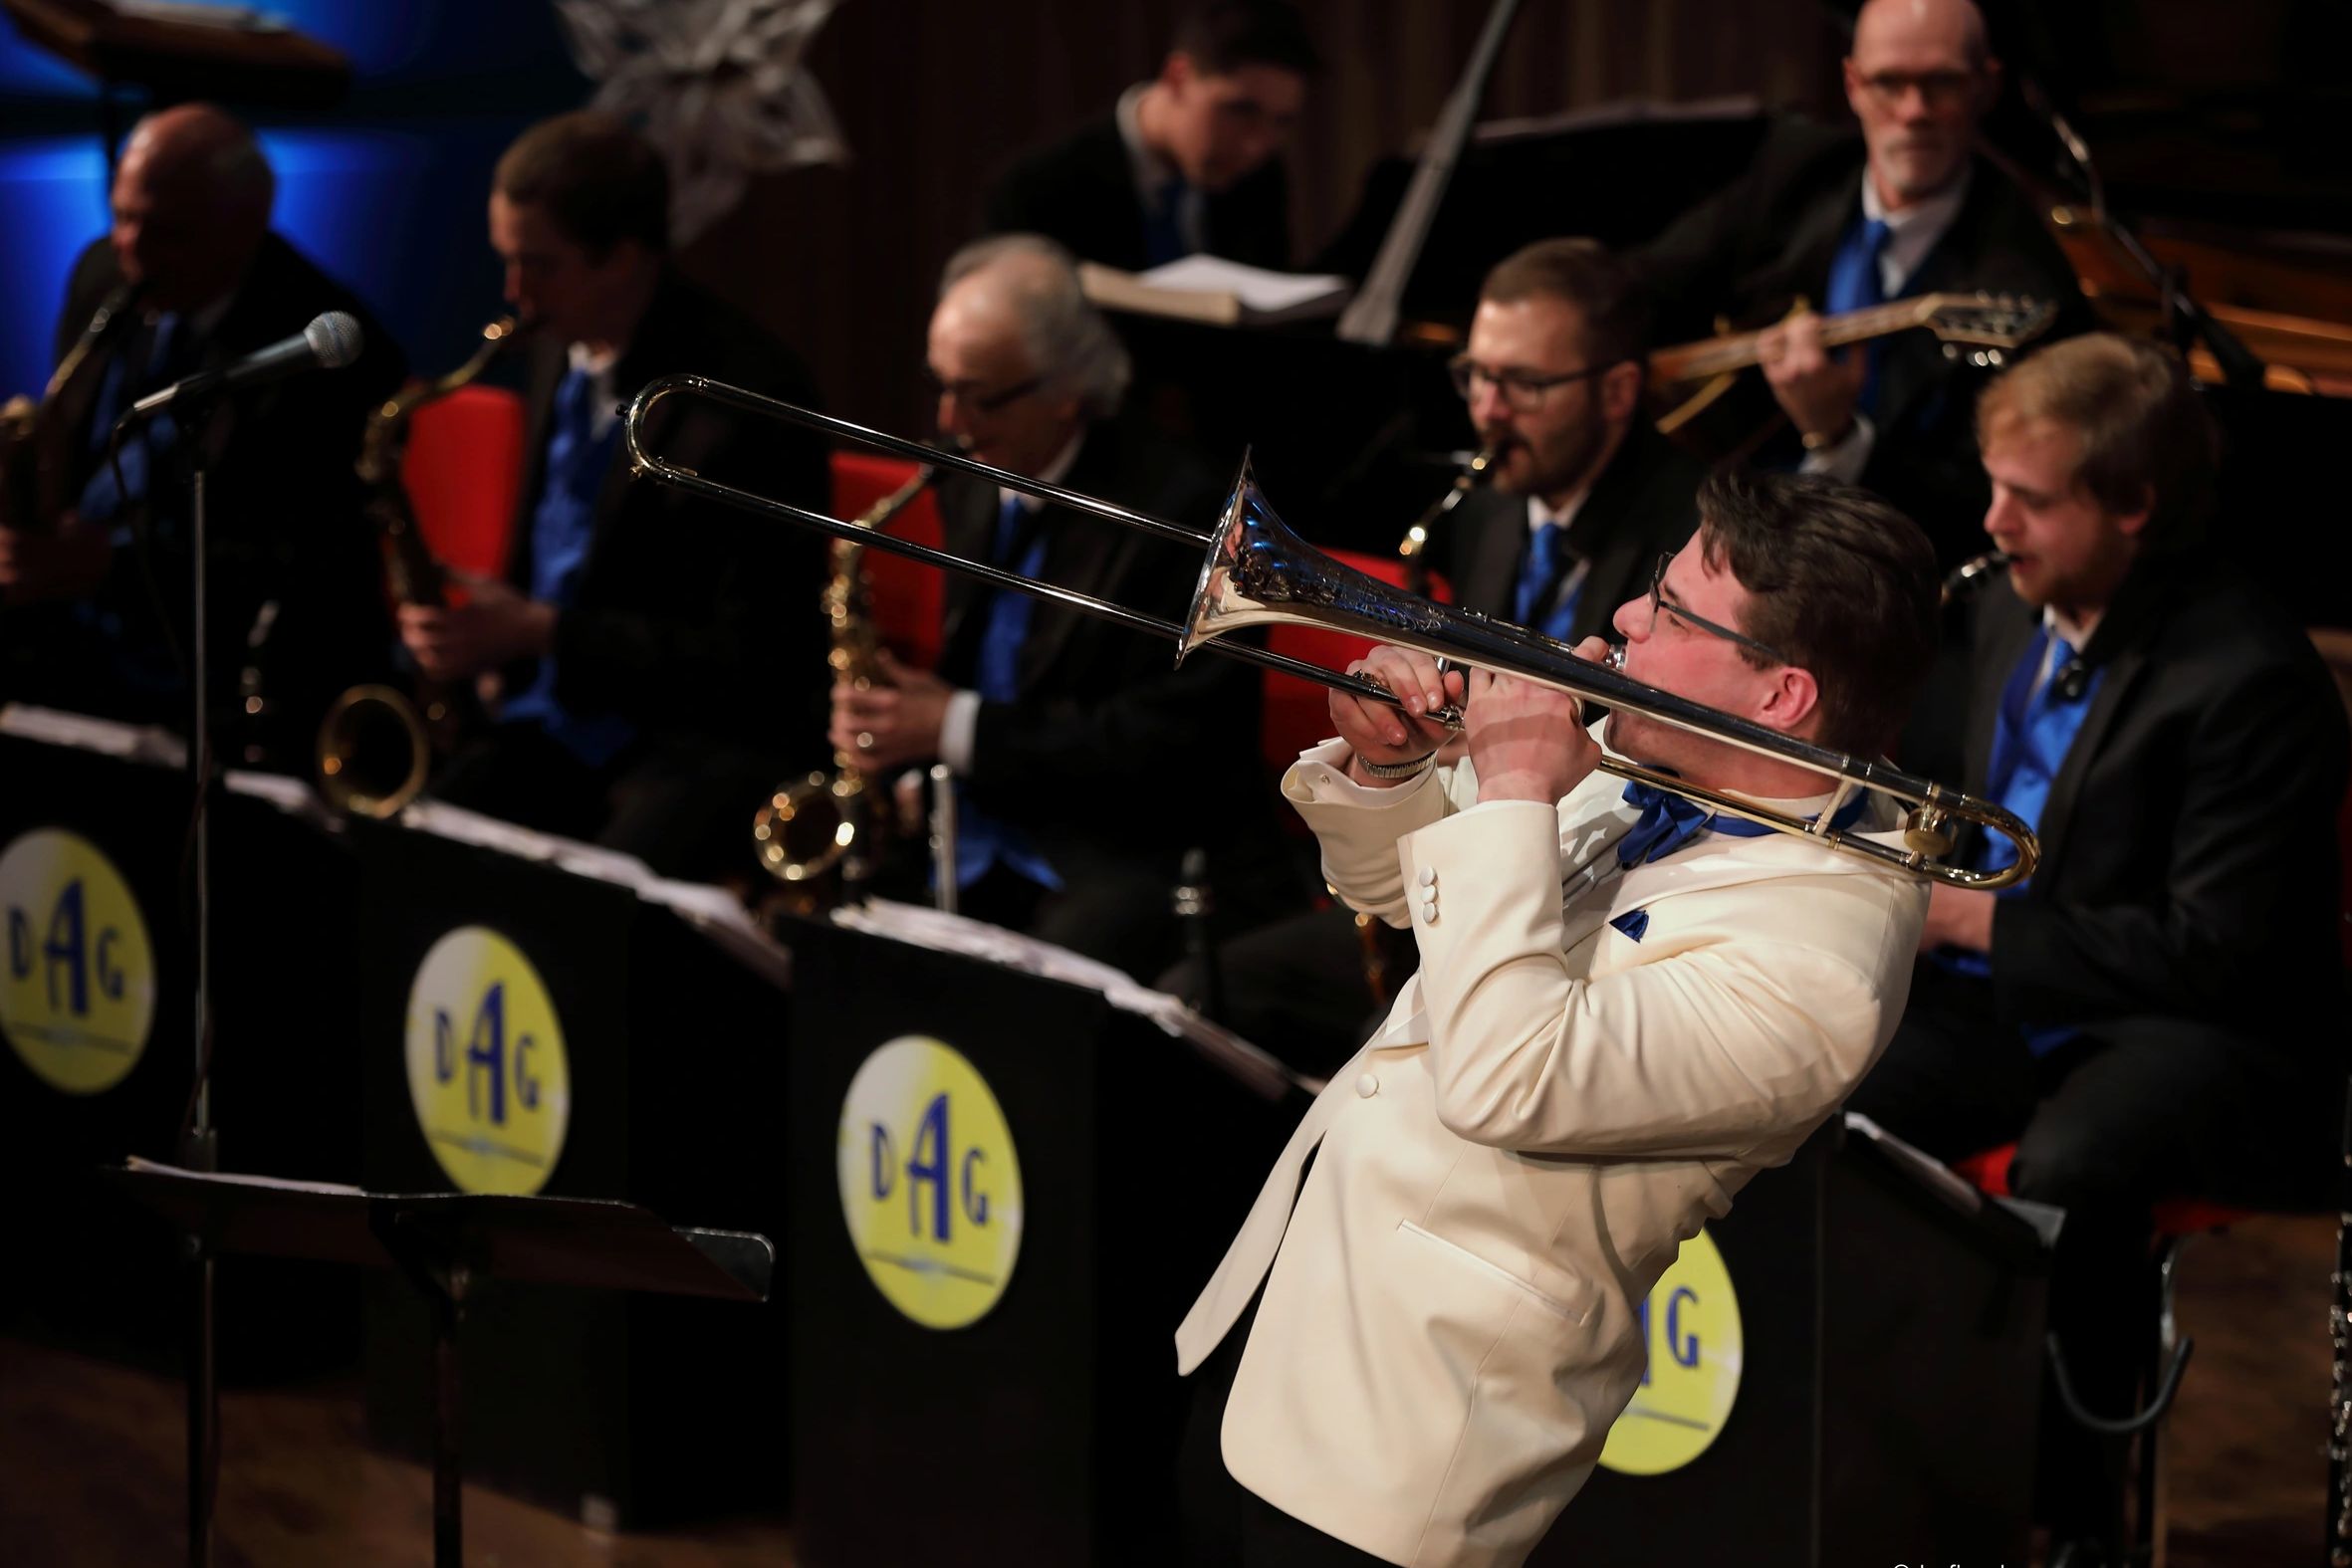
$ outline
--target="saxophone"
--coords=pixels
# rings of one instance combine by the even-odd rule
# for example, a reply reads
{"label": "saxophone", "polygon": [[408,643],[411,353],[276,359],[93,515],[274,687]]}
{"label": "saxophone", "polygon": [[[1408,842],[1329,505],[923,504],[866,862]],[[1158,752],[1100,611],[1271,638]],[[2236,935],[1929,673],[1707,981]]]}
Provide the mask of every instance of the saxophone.
{"label": "saxophone", "polygon": [[1497,445],[1487,445],[1476,452],[1463,467],[1446,492],[1414,523],[1398,546],[1398,554],[1405,563],[1405,586],[1413,593],[1427,598],[1430,586],[1430,573],[1424,557],[1431,530],[1458,505],[1491,468],[1498,454]]}
{"label": "saxophone", "polygon": [[[795,902],[813,907],[828,901],[819,887],[837,868],[839,886],[854,889],[870,878],[876,851],[877,825],[887,818],[871,809],[864,775],[853,754],[835,749],[833,772],[814,771],[804,779],[778,788],[754,816],[754,848],[762,868],[797,894]],[[829,547],[831,574],[820,601],[828,626],[828,663],[834,679],[864,689],[880,678],[879,651],[862,564],[864,544],[839,538]],[[933,476],[932,464],[920,465],[905,483],[853,520],[860,529],[879,530],[920,495]]]}
{"label": "saxophone", "polygon": [[[393,816],[423,787],[435,752],[447,750],[479,721],[479,705],[469,687],[419,680],[412,696],[384,684],[362,684],[346,691],[330,709],[318,737],[317,754],[322,792],[337,809],[379,818]],[[466,361],[434,380],[404,388],[369,415],[356,468],[365,490],[364,514],[382,541],[390,592],[401,603],[445,603],[445,572],[424,542],[400,474],[408,424],[417,410],[469,384],[529,330],[510,315],[484,326],[481,344]]]}
{"label": "saxophone", "polygon": [[137,285],[123,284],[112,291],[99,306],[84,331],[55,367],[38,401],[18,394],[0,405],[0,526],[27,532],[50,528],[67,499],[62,493],[64,433],[55,428],[55,400],[89,357],[127,321],[140,291]]}

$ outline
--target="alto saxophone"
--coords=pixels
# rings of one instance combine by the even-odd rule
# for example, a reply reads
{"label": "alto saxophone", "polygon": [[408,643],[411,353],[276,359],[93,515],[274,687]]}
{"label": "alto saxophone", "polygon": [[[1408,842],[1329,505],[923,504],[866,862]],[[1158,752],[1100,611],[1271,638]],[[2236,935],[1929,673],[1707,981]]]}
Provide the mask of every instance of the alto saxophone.
{"label": "alto saxophone", "polygon": [[[469,686],[419,680],[412,697],[389,686],[365,683],[346,691],[331,708],[320,730],[317,752],[322,792],[337,809],[379,818],[393,816],[423,787],[435,751],[445,751],[478,720],[478,705]],[[446,575],[422,537],[399,472],[409,423],[416,411],[471,383],[528,330],[506,315],[482,328],[482,343],[466,361],[434,380],[403,389],[369,414],[356,469],[365,490],[364,514],[381,538],[390,592],[400,603],[445,604]]]}
{"label": "alto saxophone", "polygon": [[[863,772],[852,754],[836,749],[830,775],[821,770],[776,790],[754,816],[753,843],[761,866],[812,905],[824,901],[817,884],[838,866],[840,884],[853,889],[869,879],[874,859],[877,822],[884,819],[870,808]],[[866,689],[880,678],[879,650],[862,563],[865,546],[842,538],[830,546],[831,574],[821,600],[828,628],[828,664],[835,682]],[[882,498],[853,521],[860,529],[879,530],[916,499],[933,477],[933,466],[924,463],[895,491]]]}

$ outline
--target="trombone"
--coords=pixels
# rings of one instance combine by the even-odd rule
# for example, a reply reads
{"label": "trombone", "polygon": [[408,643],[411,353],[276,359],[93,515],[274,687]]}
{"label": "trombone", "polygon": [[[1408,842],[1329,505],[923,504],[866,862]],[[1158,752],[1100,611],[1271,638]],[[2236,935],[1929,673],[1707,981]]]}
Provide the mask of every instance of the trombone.
{"label": "trombone", "polygon": [[[1576,657],[1567,645],[1507,622],[1409,594],[1321,556],[1286,527],[1256,487],[1247,457],[1215,530],[1206,533],[701,376],[678,373],[641,387],[627,407],[622,428],[632,474],[745,511],[784,520],[1088,613],[1117,625],[1174,641],[1179,661],[1200,647],[1363,698],[1398,705],[1399,699],[1377,680],[1332,670],[1245,642],[1218,640],[1253,624],[1302,624],[1355,633],[1467,666],[1536,682],[1586,701],[1632,711],[1708,738],[1823,774],[1836,781],[1833,800],[1809,821],[1611,756],[1598,765],[1609,775],[1676,793],[1696,803],[1889,867],[1958,887],[1997,891],[2030,876],[2040,851],[2030,828],[1998,805],[1870,759],[1854,758],[1632,680],[1614,669]],[[693,395],[909,459],[974,473],[994,484],[1202,550],[1205,556],[1188,617],[1179,623],[714,481],[648,452],[643,427],[651,409],[672,395]],[[1900,849],[1830,825],[1839,807],[1859,789],[1875,789],[1907,804]],[[1947,862],[1961,823],[1978,824],[2011,841],[2017,858],[1995,872]],[[1459,720],[1451,710],[1427,717]]]}

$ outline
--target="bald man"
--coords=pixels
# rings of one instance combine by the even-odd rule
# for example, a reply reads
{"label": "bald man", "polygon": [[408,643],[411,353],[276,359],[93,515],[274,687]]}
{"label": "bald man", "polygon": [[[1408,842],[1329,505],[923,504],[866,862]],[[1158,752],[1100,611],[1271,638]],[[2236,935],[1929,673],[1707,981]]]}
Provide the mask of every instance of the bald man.
{"label": "bald man", "polygon": [[[303,768],[324,706],[349,684],[382,675],[389,642],[375,549],[361,522],[354,464],[365,413],[398,386],[405,369],[399,352],[357,299],[269,230],[275,178],[251,132],[217,108],[190,104],[142,118],[126,142],[111,192],[112,229],[76,262],[57,336],[61,361],[86,337],[94,343],[53,398],[49,470],[37,516],[0,518],[0,695],[139,722],[182,724],[188,704],[184,652],[192,636],[187,460],[199,457],[208,475],[210,676],[215,710],[240,716],[222,751],[233,763]],[[366,344],[355,364],[270,383],[148,421],[122,445],[119,482],[105,457],[109,431],[136,398],[199,370],[216,369],[292,335],[329,310],[358,318]]]}
{"label": "bald man", "polygon": [[[1246,920],[1272,837],[1257,748],[1260,681],[1254,669],[1210,655],[1175,669],[1172,645],[1073,610],[949,577],[938,672],[891,667],[893,685],[868,691],[834,687],[831,741],[883,770],[944,760],[960,778],[960,908],[1150,978],[1176,958],[1180,943],[1169,900],[1186,847],[1209,844],[1227,914]],[[1079,291],[1067,252],[1037,235],[981,240],[950,259],[928,333],[927,355],[942,436],[988,464],[1208,531],[1225,500],[1224,485],[1184,451],[1117,418],[1130,370],[1124,348]],[[1183,618],[1201,554],[958,474],[938,486],[947,549],[1176,621]]]}
{"label": "bald man", "polygon": [[1988,291],[2032,296],[2059,309],[2051,338],[2092,325],[2070,267],[2025,196],[1975,150],[1978,125],[1999,95],[2002,72],[1971,0],[1871,0],[1862,7],[1841,73],[1855,127],[1779,126],[1741,179],[1691,212],[1633,257],[1658,299],[1661,341],[1707,335],[1718,314],[1750,327],[1778,322],[1800,298],[1813,308],[1765,338],[1764,374],[1731,422],[1750,429],[1776,416],[1782,431],[1762,457],[1861,484],[1900,506],[1927,530],[1947,567],[1979,552],[1988,497],[1972,434],[1971,411],[1985,374],[1924,331],[1911,331],[1834,354],[1823,350],[1819,317],[1928,293]]}

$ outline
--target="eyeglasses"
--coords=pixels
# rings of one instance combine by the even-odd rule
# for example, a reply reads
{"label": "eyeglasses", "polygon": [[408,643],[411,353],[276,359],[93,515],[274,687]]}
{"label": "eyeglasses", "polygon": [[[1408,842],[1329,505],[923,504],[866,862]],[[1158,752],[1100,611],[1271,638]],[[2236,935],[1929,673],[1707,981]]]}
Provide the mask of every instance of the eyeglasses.
{"label": "eyeglasses", "polygon": [[1949,108],[1961,102],[1975,85],[1976,78],[1972,73],[1960,71],[1913,73],[1888,71],[1858,78],[1862,87],[1886,106],[1899,106],[1915,88],[1925,104],[1931,108]]}
{"label": "eyeglasses", "polygon": [[1770,646],[1702,617],[1664,596],[1662,585],[1663,576],[1672,559],[1672,555],[1661,555],[1655,566],[1648,590],[1651,618],[1647,634],[1654,634],[1658,615],[1662,611],[1695,628],[1744,648],[1773,665],[1789,665],[1794,662]]}
{"label": "eyeglasses", "polygon": [[1522,371],[1491,369],[1462,354],[1449,362],[1449,371],[1457,393],[1467,401],[1475,396],[1475,388],[1481,381],[1498,389],[1508,407],[1518,413],[1533,412],[1541,406],[1552,387],[1600,375],[1624,360],[1618,360],[1551,375],[1537,375]]}
{"label": "eyeglasses", "polygon": [[1044,376],[1033,376],[993,392],[983,392],[971,381],[945,381],[927,367],[922,374],[934,400],[952,397],[969,409],[984,414],[992,414],[1037,391],[1043,384]]}

